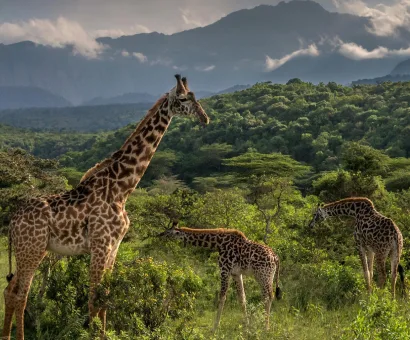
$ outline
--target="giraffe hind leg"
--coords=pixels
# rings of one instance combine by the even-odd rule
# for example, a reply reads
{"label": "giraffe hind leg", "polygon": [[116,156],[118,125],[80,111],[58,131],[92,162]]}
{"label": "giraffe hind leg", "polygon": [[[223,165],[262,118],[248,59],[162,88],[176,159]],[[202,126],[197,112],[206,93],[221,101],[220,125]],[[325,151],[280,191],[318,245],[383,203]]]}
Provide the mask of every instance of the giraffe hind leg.
{"label": "giraffe hind leg", "polygon": [[386,269],[386,260],[387,256],[383,254],[376,254],[376,260],[378,272],[378,286],[379,288],[383,288],[385,284],[387,278]]}
{"label": "giraffe hind leg", "polygon": [[16,340],[24,340],[24,313],[27,302],[28,295],[32,281],[35,271],[42,260],[46,254],[45,249],[41,251],[34,251],[30,254],[31,258],[30,265],[20,269],[19,263],[17,266],[17,272],[16,274],[17,280],[15,289],[13,289],[13,293],[11,299],[14,302],[16,318]]}
{"label": "giraffe hind leg", "polygon": [[14,314],[15,310],[16,298],[16,294],[15,290],[17,286],[16,287],[17,278],[18,277],[14,276],[5,289],[4,292],[5,309],[4,324],[2,334],[2,339],[9,339],[11,331],[12,325],[12,321]]}
{"label": "giraffe hind leg", "polygon": [[257,272],[255,274],[256,279],[260,285],[265,305],[265,326],[266,330],[268,330],[270,326],[270,312],[271,306],[273,299],[273,280],[275,271],[269,273]]}
{"label": "giraffe hind leg", "polygon": [[[397,248],[392,249],[391,258],[391,290],[393,299],[395,298],[395,294],[397,277],[398,272],[399,268],[400,256],[399,252]],[[401,271],[400,276],[401,280],[402,278],[402,284],[404,284],[404,278]],[[401,270],[402,272],[402,268],[401,266]]]}

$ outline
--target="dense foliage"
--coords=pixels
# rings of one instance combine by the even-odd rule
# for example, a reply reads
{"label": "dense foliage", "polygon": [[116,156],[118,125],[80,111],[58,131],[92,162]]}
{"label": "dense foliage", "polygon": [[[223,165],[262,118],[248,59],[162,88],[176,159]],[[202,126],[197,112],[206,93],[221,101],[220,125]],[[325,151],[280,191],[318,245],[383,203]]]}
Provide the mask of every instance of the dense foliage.
{"label": "dense foliage", "polygon": [[[410,307],[400,294],[401,284],[397,288],[398,301],[391,301],[388,289],[378,290],[370,298],[366,295],[360,261],[353,241],[352,218],[330,218],[312,230],[307,227],[318,202],[327,202],[351,196],[365,196],[371,198],[380,212],[394,220],[404,235],[404,250],[401,262],[407,272],[410,267],[410,220],[409,139],[410,114],[407,107],[406,92],[410,84],[387,84],[349,88],[330,83],[315,86],[294,80],[285,85],[263,83],[241,92],[213,97],[202,101],[213,122],[206,129],[200,129],[194,121],[175,119],[144,177],[143,187],[132,194],[127,203],[131,227],[121,246],[114,271],[105,277],[98,302],[108,307],[108,339],[408,339]],[[234,288],[230,290],[220,329],[215,335],[210,330],[215,315],[219,284],[216,253],[206,249],[196,248],[154,237],[176,220],[183,226],[206,228],[235,228],[244,232],[248,238],[268,244],[281,258],[280,285],[284,293],[283,300],[273,302],[272,320],[273,330],[263,330],[263,309],[259,287],[253,279],[245,278],[250,324],[244,327]],[[52,256],[44,261],[34,281],[28,305],[27,329],[32,339],[86,339],[89,333],[83,326],[87,320],[88,268],[89,256],[58,259]],[[2,151],[0,155],[1,195],[0,208],[8,207],[29,188],[28,195],[36,195],[62,189],[69,184],[75,185],[84,170],[119,147],[134,127],[129,126],[116,131],[78,140],[83,146],[74,146],[60,157],[60,169],[57,163],[36,158],[19,150]],[[36,132],[39,138],[54,140],[58,135]],[[18,131],[29,136],[34,132]],[[61,138],[62,146],[70,143]]]}

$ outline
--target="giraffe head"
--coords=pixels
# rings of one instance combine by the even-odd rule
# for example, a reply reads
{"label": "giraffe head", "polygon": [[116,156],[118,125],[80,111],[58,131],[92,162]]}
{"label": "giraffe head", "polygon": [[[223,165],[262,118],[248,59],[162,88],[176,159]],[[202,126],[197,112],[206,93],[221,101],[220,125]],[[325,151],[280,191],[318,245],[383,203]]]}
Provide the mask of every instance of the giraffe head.
{"label": "giraffe head", "polygon": [[171,227],[163,232],[157,235],[157,237],[176,238],[183,238],[183,235],[177,227],[178,227],[178,222],[174,221]]}
{"label": "giraffe head", "polygon": [[169,93],[169,106],[172,116],[193,116],[198,118],[203,125],[207,125],[209,122],[209,118],[202,107],[200,103],[196,100],[195,95],[188,87],[187,79],[184,77],[183,79],[178,73],[175,77],[177,81],[176,85]]}
{"label": "giraffe head", "polygon": [[325,219],[327,218],[327,214],[325,210],[324,208],[323,210],[323,204],[318,204],[317,208],[309,225],[310,228],[313,228],[316,222],[320,222]]}

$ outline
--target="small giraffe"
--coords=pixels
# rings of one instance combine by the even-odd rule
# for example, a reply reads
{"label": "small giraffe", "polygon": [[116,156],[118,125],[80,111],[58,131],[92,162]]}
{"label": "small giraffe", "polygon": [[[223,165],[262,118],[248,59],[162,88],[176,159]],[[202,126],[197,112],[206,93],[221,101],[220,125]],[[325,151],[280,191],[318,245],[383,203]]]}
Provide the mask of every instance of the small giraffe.
{"label": "small giraffe", "polygon": [[353,197],[344,199],[324,205],[318,207],[309,226],[313,227],[316,222],[320,221],[332,216],[351,216],[355,218],[355,225],[354,236],[356,244],[362,264],[365,279],[369,293],[371,290],[371,281],[373,277],[373,262],[375,257],[379,273],[378,278],[378,283],[379,287],[383,287],[387,278],[385,266],[386,260],[390,253],[391,259],[391,286],[393,298],[395,297],[395,288],[398,270],[404,288],[404,275],[402,266],[399,265],[403,244],[403,240],[402,235],[399,229],[391,219],[384,216],[376,211],[372,201],[367,198],[357,197]]}
{"label": "small giraffe", "polygon": [[[9,258],[10,272],[7,278],[9,283],[4,292],[5,304],[5,315],[2,335],[3,339],[10,339],[13,314],[16,314],[17,330],[17,340],[24,340],[24,312],[31,283],[36,269],[48,251],[66,255],[91,254],[90,275],[90,293],[89,304],[90,320],[97,315],[101,320],[104,333],[106,321],[106,309],[94,307],[95,290],[102,278],[104,271],[113,268],[119,246],[129,227],[129,221],[125,208],[126,200],[139,182],[150,162],[173,116],[195,116],[204,124],[208,124],[209,119],[199,102],[196,101],[194,93],[189,91],[186,79],[176,75],[177,84],[170,92],[163,95],[154,105],[120,149],[110,157],[87,171],[76,188],[63,194],[32,199],[19,209],[13,216],[10,227],[9,250]],[[11,268],[11,247],[14,245],[17,267],[14,277]]]}
{"label": "small giraffe", "polygon": [[276,273],[276,287],[275,294],[278,301],[281,297],[281,291],[279,287],[279,270],[280,264],[279,257],[274,253],[272,249],[264,245],[248,240],[242,232],[234,229],[204,229],[176,228],[177,223],[174,223],[172,228],[158,235],[168,237],[180,239],[192,245],[206,248],[217,249],[219,253],[218,264],[219,264],[221,280],[221,288],[219,298],[219,305],[216,319],[213,329],[214,331],[218,328],[227,294],[230,278],[232,276],[236,286],[239,301],[241,305],[245,318],[247,318],[246,307],[246,299],[243,284],[242,275],[253,274],[260,285],[265,303],[266,320],[265,321],[267,330],[269,327],[269,320],[271,304],[274,297],[273,292],[273,280]]}

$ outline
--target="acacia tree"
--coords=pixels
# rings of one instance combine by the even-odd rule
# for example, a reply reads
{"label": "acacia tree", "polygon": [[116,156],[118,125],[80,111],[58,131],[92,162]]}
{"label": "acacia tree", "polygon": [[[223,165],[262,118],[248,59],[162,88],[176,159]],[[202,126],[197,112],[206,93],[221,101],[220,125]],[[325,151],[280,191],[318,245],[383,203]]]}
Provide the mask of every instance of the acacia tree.
{"label": "acacia tree", "polygon": [[264,222],[265,226],[263,240],[266,244],[268,237],[272,232],[272,224],[279,219],[282,212],[283,204],[291,198],[293,192],[292,181],[288,178],[276,178],[272,176],[263,175],[261,176],[252,176],[247,197],[250,203],[254,204],[259,212]]}
{"label": "acacia tree", "polygon": [[57,175],[58,161],[38,158],[31,155],[21,149],[11,149],[7,151],[0,151],[0,228],[8,225],[11,214],[19,204],[26,199],[43,195],[57,193],[67,189],[68,185],[64,177]]}

